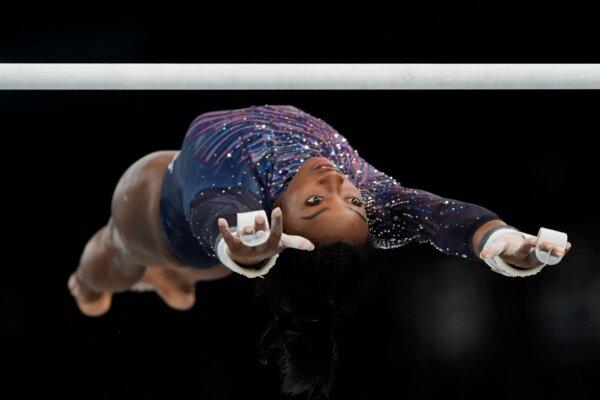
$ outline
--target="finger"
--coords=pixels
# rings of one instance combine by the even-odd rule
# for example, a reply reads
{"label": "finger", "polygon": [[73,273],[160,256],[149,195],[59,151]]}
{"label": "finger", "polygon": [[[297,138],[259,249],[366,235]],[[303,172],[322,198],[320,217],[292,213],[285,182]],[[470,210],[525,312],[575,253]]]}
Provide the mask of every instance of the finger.
{"label": "finger", "polygon": [[553,243],[546,241],[541,241],[538,246],[541,251],[547,252],[551,251],[553,247],[555,247]]}
{"label": "finger", "polygon": [[530,249],[527,259],[529,264],[531,265],[531,268],[539,266],[545,264],[540,260],[539,260],[537,256],[535,247]]}
{"label": "finger", "polygon": [[269,239],[267,242],[267,246],[271,248],[277,249],[279,247],[279,243],[282,236],[282,214],[281,210],[278,206],[277,208],[273,209],[271,213],[271,231]]}
{"label": "finger", "polygon": [[510,265],[515,267],[527,269],[535,267],[542,264],[534,255],[533,260],[528,254],[524,257],[520,257],[501,255],[499,257]]}
{"label": "finger", "polygon": [[239,239],[235,238],[231,232],[230,233],[229,227],[227,221],[223,218],[219,218],[218,221],[218,226],[223,238],[227,244],[230,249],[237,248]]}
{"label": "finger", "polygon": [[280,245],[280,250],[287,248],[293,248],[301,250],[312,251],[315,247],[313,243],[309,240],[301,236],[295,235],[291,235],[283,234],[281,238]]}
{"label": "finger", "polygon": [[527,259],[531,250],[531,249],[535,249],[535,247],[537,239],[536,237],[526,237],[524,241],[521,242],[518,248],[515,252],[514,254],[516,257],[520,257],[524,259]]}
{"label": "finger", "polygon": [[[561,257],[565,255],[569,251],[571,247],[571,243],[567,242],[565,249],[559,246],[556,246],[550,242],[544,241],[539,244],[539,250],[546,252],[550,252],[550,254],[554,256]],[[534,247],[537,246],[537,237],[530,237],[525,241],[529,244],[533,245]]]}
{"label": "finger", "polygon": [[525,235],[527,236],[525,242],[527,244],[530,246],[535,247],[537,244],[537,237],[530,235]]}
{"label": "finger", "polygon": [[255,231],[264,231],[267,229],[266,226],[266,220],[263,215],[256,215],[255,218],[255,228],[254,226]]}
{"label": "finger", "polygon": [[500,239],[486,245],[480,254],[480,258],[487,259],[492,258],[501,254],[507,249],[508,245],[508,240]]}
{"label": "finger", "polygon": [[544,241],[539,246],[541,250],[545,252],[549,252],[552,256],[562,257],[566,253],[565,248],[563,248],[559,246],[557,246],[550,242],[546,241]]}
{"label": "finger", "polygon": [[561,247],[557,246],[552,246],[552,248],[550,250],[550,254],[553,256],[560,257],[564,256],[565,252],[565,249]]}

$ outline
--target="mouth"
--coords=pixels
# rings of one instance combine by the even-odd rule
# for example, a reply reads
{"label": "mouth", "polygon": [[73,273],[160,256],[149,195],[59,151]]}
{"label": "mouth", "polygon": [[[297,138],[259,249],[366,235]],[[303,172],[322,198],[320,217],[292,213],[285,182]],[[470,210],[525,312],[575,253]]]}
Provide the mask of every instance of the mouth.
{"label": "mouth", "polygon": [[319,161],[313,165],[311,169],[316,171],[317,170],[337,170],[330,161]]}

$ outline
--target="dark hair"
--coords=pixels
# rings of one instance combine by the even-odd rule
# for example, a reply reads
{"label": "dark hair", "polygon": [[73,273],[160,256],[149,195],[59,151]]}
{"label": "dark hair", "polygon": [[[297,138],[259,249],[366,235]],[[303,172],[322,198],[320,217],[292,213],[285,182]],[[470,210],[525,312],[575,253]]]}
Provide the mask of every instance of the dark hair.
{"label": "dark hair", "polygon": [[338,359],[335,332],[340,321],[353,314],[377,287],[381,274],[389,265],[381,250],[376,248],[370,238],[362,246],[338,241],[334,243],[317,246],[312,252],[288,248],[280,254],[277,263],[265,277],[257,282],[257,295],[265,297],[272,307],[275,316],[263,334],[259,346],[259,358],[262,364],[267,364],[270,353],[276,352],[282,381],[282,393],[294,395],[308,393],[308,398],[319,397],[328,397],[333,383],[335,365]]}

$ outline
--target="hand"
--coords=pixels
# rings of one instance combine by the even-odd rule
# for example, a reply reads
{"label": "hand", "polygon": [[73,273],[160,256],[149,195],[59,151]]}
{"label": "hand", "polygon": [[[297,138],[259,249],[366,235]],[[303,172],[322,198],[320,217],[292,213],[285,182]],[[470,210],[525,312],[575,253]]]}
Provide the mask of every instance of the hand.
{"label": "hand", "polygon": [[[282,210],[278,207],[271,211],[271,227],[269,239],[263,244],[258,246],[252,247],[245,245],[239,238],[231,233],[227,222],[224,218],[219,218],[218,223],[219,228],[224,240],[229,248],[229,254],[232,260],[244,266],[252,266],[260,263],[264,260],[270,258],[287,248],[293,248],[310,251],[314,249],[314,244],[304,237],[295,235],[288,235],[282,232]],[[258,231],[263,231],[267,234],[269,234],[263,215],[256,215],[254,226],[238,227],[238,231],[243,234]]]}
{"label": "hand", "polygon": [[[535,252],[537,237],[532,235],[523,233],[524,237],[520,234],[515,232],[506,232],[493,241],[486,244],[479,256],[483,259],[489,259],[498,256],[506,262],[515,266],[526,269],[534,268],[544,264],[536,258]],[[565,248],[554,245],[548,242],[541,242],[540,249],[544,251],[550,251],[550,255],[561,257],[565,255],[571,249],[571,245],[568,241]]]}

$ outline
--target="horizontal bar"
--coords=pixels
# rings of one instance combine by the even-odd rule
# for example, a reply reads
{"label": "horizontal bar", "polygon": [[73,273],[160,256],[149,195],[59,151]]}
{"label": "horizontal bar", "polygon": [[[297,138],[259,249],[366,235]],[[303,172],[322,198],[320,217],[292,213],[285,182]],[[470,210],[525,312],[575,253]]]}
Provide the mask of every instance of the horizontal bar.
{"label": "horizontal bar", "polygon": [[14,63],[0,65],[0,90],[330,90],[429,90],[464,89],[468,90],[489,89],[600,89],[600,64],[124,64],[42,64]]}

